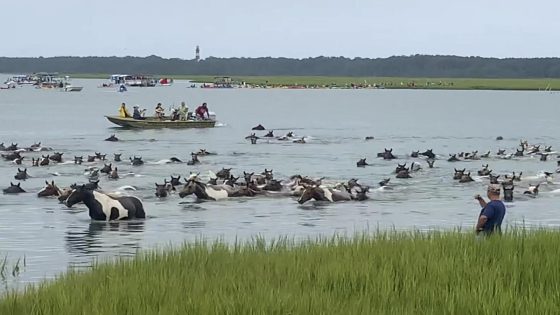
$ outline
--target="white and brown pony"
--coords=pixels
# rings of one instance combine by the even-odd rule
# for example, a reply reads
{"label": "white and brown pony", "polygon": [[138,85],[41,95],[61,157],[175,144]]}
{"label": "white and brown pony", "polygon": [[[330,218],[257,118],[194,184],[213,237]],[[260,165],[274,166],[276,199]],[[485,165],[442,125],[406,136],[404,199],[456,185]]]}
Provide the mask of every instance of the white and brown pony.
{"label": "white and brown pony", "polygon": [[320,186],[308,185],[303,185],[304,189],[299,198],[297,203],[303,204],[309,200],[313,199],[317,201],[326,201],[330,202],[347,201],[353,200],[352,195],[346,191],[342,191]]}
{"label": "white and brown pony", "polygon": [[112,196],[93,190],[88,189],[84,184],[74,189],[65,202],[68,207],[71,207],[78,202],[82,202],[89,208],[89,215],[91,219],[104,221],[130,219],[133,218],[145,218],[146,216],[142,202],[139,198],[132,196]]}

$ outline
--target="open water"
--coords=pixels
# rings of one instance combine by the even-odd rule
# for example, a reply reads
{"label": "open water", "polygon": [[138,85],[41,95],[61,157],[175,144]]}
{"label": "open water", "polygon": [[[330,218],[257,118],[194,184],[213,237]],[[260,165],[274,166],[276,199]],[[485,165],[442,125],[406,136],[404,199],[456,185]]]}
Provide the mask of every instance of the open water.
{"label": "open water", "polygon": [[[115,88],[97,88],[103,80],[74,80],[74,85],[84,85],[83,92],[71,93],[22,87],[14,90],[0,90],[0,141],[27,146],[39,141],[45,146],[64,153],[65,163],[43,167],[30,167],[30,159],[42,153],[27,153],[23,163],[32,177],[20,184],[28,193],[16,195],[0,195],[0,256],[8,255],[8,266],[25,257],[19,276],[6,275],[4,281],[10,288],[51,278],[69,268],[87,268],[94,260],[133,255],[139,250],[176,245],[197,239],[248,239],[256,235],[272,238],[282,236],[298,239],[320,235],[347,234],[378,229],[433,229],[472,228],[480,209],[472,196],[477,193],[484,194],[487,179],[476,177],[476,171],[487,162],[495,175],[522,171],[524,180],[517,184],[514,202],[508,204],[505,224],[556,227],[560,225],[559,186],[554,178],[543,184],[537,198],[523,197],[522,192],[528,185],[545,181],[543,171],[556,171],[556,153],[545,163],[535,156],[505,160],[494,157],[498,147],[514,153],[520,139],[526,139],[532,144],[552,145],[554,150],[560,147],[560,126],[558,122],[560,94],[545,92],[389,90],[188,89],[187,82],[176,81],[172,87],[130,88],[128,92],[118,93]],[[223,167],[231,167],[234,175],[273,168],[275,178],[282,179],[297,174],[326,178],[327,183],[356,178],[372,187],[369,201],[332,204],[311,202],[300,206],[294,198],[244,198],[215,202],[198,202],[191,196],[181,199],[176,194],[161,200],[154,196],[154,182],[161,183],[172,174],[185,176],[192,172],[216,172]],[[121,179],[113,182],[102,176],[100,185],[107,192],[129,184],[138,189],[132,193],[143,199],[148,216],[147,220],[109,223],[91,221],[83,204],[68,209],[54,199],[42,199],[35,196],[47,180],[64,187],[76,182],[86,182],[84,168],[102,163],[73,165],[73,157],[90,155],[101,152],[112,158],[112,153],[123,153],[123,162],[117,163]],[[177,105],[185,100],[191,109],[205,101],[218,116],[219,126],[212,129],[184,130],[125,130],[113,127],[103,115],[116,114],[120,103],[137,104],[151,112],[158,101],[167,108]],[[291,131],[308,141],[304,144],[261,140],[254,146],[244,139],[259,122],[279,136]],[[450,163],[446,161],[448,153],[492,150],[492,158],[477,161]],[[393,172],[397,164],[415,160],[425,168],[406,180],[395,179]],[[192,153],[202,148],[218,154],[201,158],[201,165],[165,164],[164,160],[174,157],[187,161]],[[7,161],[0,161],[0,187],[8,188],[18,167]],[[409,159],[410,151],[430,149],[439,155],[434,168],[429,170],[424,159]],[[465,185],[452,180],[453,168],[471,170],[475,181]],[[399,160],[383,161],[375,156],[385,148],[392,148]],[[133,155],[141,156],[147,164],[133,168],[126,160]],[[377,189],[379,180],[391,176],[392,190]],[[364,156],[372,166],[357,169],[356,162]],[[114,133],[122,141],[111,143],[102,140]],[[365,136],[374,136],[375,140],[365,141]],[[504,141],[496,141],[496,136],[504,136]]]}

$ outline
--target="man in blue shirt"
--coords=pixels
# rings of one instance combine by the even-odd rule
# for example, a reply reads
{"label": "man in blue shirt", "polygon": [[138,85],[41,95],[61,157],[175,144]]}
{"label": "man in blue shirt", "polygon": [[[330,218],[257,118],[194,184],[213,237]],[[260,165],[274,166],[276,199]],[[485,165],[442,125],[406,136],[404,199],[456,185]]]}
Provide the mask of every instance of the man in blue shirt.
{"label": "man in blue shirt", "polygon": [[500,199],[500,186],[495,184],[489,184],[487,191],[487,195],[490,202],[486,202],[480,195],[476,195],[475,198],[479,203],[482,208],[476,227],[476,233],[478,234],[482,232],[486,235],[492,235],[494,232],[501,233],[501,225],[506,212],[505,204]]}

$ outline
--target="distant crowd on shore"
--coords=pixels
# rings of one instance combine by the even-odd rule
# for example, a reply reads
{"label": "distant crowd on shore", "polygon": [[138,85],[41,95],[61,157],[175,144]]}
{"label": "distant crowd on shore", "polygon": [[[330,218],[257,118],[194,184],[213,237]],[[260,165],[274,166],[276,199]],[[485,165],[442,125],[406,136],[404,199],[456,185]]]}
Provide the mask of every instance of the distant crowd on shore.
{"label": "distant crowd on shore", "polygon": [[[231,83],[226,85],[222,84],[202,83],[198,86],[201,88],[259,88],[282,89],[377,89],[390,88],[394,89],[405,88],[449,88],[454,86],[454,82],[450,81],[443,81],[427,81],[423,82],[413,81],[386,81],[371,83],[366,82],[360,83],[353,82],[342,84],[333,83],[327,84],[301,84],[296,82],[291,84],[287,83],[270,83],[266,81],[262,83],[246,83],[248,82]],[[195,85],[190,85],[191,88],[196,87]]]}

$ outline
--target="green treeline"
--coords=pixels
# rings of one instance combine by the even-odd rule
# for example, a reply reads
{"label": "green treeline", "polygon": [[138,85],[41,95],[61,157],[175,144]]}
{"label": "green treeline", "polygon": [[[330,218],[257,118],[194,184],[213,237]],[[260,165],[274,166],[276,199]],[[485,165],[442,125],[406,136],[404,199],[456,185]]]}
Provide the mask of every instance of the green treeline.
{"label": "green treeline", "polygon": [[560,78],[560,58],[514,58],[500,59],[496,58],[420,55],[370,59],[366,58],[322,57],[299,59],[265,57],[259,58],[219,58],[211,57],[199,61],[174,58],[168,59],[152,55],[147,57],[78,57],[20,58],[0,57],[0,73],[24,73],[43,72],[78,73],[110,73],[192,75],[278,76],[321,76],[374,77],[419,77],[476,78]]}

